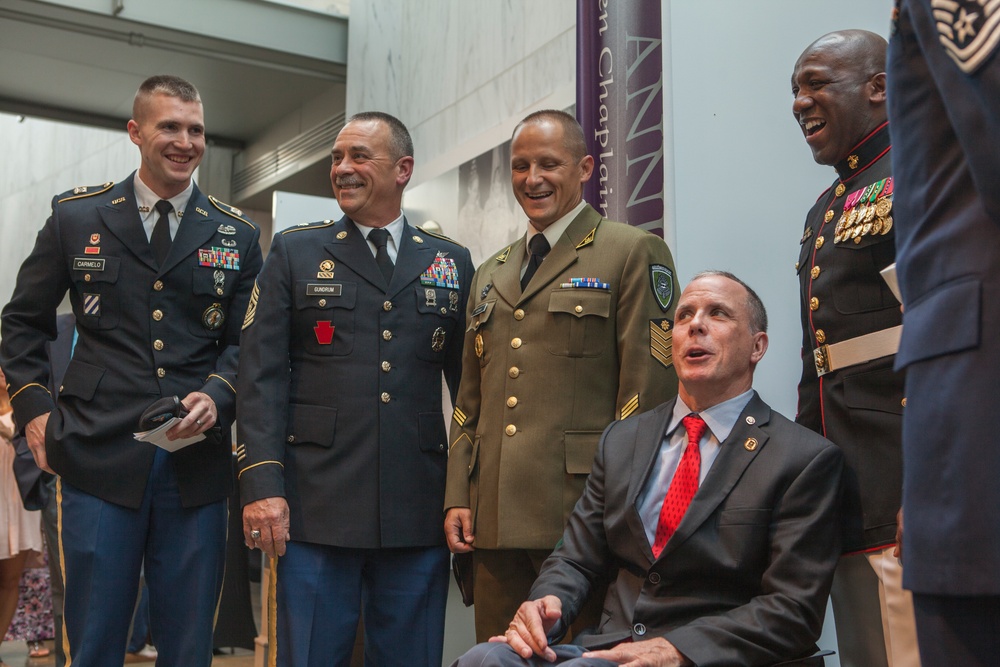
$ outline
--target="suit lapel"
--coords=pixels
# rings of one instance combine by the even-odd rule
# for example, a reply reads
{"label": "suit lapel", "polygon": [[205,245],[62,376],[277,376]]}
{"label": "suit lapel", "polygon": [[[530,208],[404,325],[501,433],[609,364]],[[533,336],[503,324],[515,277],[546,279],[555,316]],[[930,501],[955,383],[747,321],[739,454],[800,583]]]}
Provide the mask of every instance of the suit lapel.
{"label": "suit lapel", "polygon": [[[404,224],[396,260],[388,291],[386,296],[392,297],[415,280],[429,267],[433,264],[436,256],[436,250],[427,243],[425,236],[414,232],[418,231],[410,227],[404,217]],[[423,238],[423,243],[417,243],[413,237]]]}
{"label": "suit lapel", "polygon": [[134,174],[115,186],[110,193],[112,203],[99,207],[98,211],[105,225],[114,236],[119,239],[126,248],[146,265],[155,270],[157,266],[154,258],[139,215],[133,185]]}
{"label": "suit lapel", "polygon": [[629,477],[629,485],[626,501],[628,508],[626,519],[630,529],[644,548],[646,554],[652,563],[652,552],[647,540],[645,528],[637,507],[638,497],[646,485],[659,452],[671,416],[676,402],[675,398],[638,417],[640,421],[636,431],[636,440],[633,452],[632,466]]}
{"label": "suit lapel", "polygon": [[[498,294],[509,304],[514,305],[521,299],[520,270],[525,251],[525,239],[523,236],[492,259],[495,264],[490,276],[490,280]],[[506,257],[502,262],[499,257]]]}
{"label": "suit lapel", "polygon": [[554,281],[557,277],[578,259],[577,246],[599,225],[601,218],[599,213],[590,207],[586,207],[570,224],[545,258],[521,296],[520,301],[525,301]]}
{"label": "suit lapel", "polygon": [[195,184],[168,254],[159,272],[162,276],[179,264],[214,237],[217,232],[220,221],[209,212],[215,210]]}
{"label": "suit lapel", "polygon": [[[348,267],[355,273],[382,291],[387,291],[387,285],[364,236],[351,220],[345,216],[334,225],[334,238],[323,246],[338,262]],[[343,234],[343,238],[338,238]]]}
{"label": "suit lapel", "polygon": [[[728,438],[721,444],[719,452],[709,472],[674,534],[667,543],[660,557],[665,557],[679,546],[705,522],[732,490],[748,466],[765,446],[769,436],[761,427],[769,422],[770,410],[755,392],[735,424]],[[752,446],[748,445],[751,439],[757,442]]]}

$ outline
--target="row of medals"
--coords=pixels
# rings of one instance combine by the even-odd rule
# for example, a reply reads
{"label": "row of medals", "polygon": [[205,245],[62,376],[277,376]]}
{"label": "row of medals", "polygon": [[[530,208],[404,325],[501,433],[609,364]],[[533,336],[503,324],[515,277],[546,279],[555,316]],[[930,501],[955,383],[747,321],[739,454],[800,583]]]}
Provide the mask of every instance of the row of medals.
{"label": "row of medals", "polygon": [[873,203],[865,203],[844,211],[835,228],[835,243],[841,243],[853,238],[856,243],[860,243],[860,237],[867,235],[887,235],[893,226],[893,219],[890,214],[892,207],[892,201],[890,197],[884,197]]}

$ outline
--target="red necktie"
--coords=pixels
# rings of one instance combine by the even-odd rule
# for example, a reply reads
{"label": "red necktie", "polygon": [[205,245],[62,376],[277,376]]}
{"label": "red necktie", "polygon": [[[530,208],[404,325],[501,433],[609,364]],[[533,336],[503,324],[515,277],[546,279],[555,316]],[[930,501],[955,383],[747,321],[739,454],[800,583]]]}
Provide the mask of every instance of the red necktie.
{"label": "red necktie", "polygon": [[707,427],[703,419],[697,414],[691,414],[683,418],[682,422],[688,434],[688,443],[666,494],[660,513],[652,551],[657,559],[670,538],[676,530],[688,508],[698,488],[701,462],[699,443]]}

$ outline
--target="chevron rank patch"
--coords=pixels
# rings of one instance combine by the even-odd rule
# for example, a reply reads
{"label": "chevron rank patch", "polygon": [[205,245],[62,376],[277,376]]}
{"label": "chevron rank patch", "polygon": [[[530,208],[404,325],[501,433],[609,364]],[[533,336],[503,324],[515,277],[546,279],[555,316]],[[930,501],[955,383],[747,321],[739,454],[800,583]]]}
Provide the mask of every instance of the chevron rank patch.
{"label": "chevron rank patch", "polygon": [[668,368],[672,366],[672,334],[673,322],[667,318],[650,320],[650,351],[652,356],[656,359],[664,366]]}
{"label": "chevron rank patch", "polygon": [[621,419],[625,419],[634,413],[639,407],[639,394],[637,393],[621,408]]}
{"label": "chevron rank patch", "polygon": [[943,48],[965,74],[972,74],[995,52],[1000,38],[1000,3],[993,0],[932,0],[931,4]]}
{"label": "chevron rank patch", "polygon": [[257,281],[255,280],[254,286],[252,291],[244,321],[242,325],[241,329],[246,329],[254,322],[260,291]]}

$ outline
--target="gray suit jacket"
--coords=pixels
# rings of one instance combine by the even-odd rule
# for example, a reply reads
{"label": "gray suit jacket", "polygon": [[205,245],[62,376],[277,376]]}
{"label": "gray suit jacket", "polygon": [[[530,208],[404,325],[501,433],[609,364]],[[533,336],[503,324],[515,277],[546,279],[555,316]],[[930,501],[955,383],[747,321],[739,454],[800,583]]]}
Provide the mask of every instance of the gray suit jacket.
{"label": "gray suit jacket", "polygon": [[811,654],[821,631],[826,602],[840,548],[837,518],[843,455],[834,444],[774,412],[755,394],[735,425],[681,523],[658,559],[654,558],[635,504],[662,441],[675,401],[669,401],[651,411],[610,425],[603,435],[586,489],[570,518],[560,546],[546,562],[529,596],[533,600],[552,593],[563,601],[563,618],[553,632],[560,636],[582,606],[593,582],[609,568],[611,579],[599,628],[578,640],[588,647],[607,647],[629,639],[638,641],[662,635],[697,665],[766,665]]}

